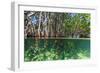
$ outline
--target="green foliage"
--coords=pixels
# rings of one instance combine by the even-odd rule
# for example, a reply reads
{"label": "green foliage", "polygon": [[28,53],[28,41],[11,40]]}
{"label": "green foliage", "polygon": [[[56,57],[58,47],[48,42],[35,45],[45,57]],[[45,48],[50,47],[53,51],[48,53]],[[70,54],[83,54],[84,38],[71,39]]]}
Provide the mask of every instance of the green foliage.
{"label": "green foliage", "polygon": [[82,13],[66,13],[64,19],[64,25],[63,23],[64,27],[64,28],[66,32],[66,36],[69,37],[75,37],[75,38],[79,35],[80,38],[84,38],[82,37],[87,38],[91,37],[90,36],[89,33],[90,35],[90,14],[86,13],[88,14]]}
{"label": "green foliage", "polygon": [[70,38],[68,37],[75,38],[90,38],[90,21],[91,17],[90,13],[69,13],[61,12],[63,13],[59,12],[52,12],[36,11],[24,11],[24,23],[25,29],[24,27],[25,31],[24,29],[25,38],[30,37],[34,37],[32,38],[39,37],[63,37],[61,36],[65,37]]}

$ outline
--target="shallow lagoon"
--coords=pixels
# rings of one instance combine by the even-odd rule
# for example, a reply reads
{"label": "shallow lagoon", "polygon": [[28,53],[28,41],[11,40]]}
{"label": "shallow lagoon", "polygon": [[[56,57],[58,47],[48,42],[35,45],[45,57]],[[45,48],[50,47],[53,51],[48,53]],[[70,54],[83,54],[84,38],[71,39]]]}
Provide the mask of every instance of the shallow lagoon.
{"label": "shallow lagoon", "polygon": [[24,52],[24,61],[28,62],[31,61],[40,61],[55,60],[61,60],[76,59],[89,59],[90,57],[90,39],[86,38],[87,39],[81,38],[77,39],[69,38],[57,38],[41,39],[37,39],[27,38],[26,40],[25,38],[24,45],[24,49],[25,47]]}

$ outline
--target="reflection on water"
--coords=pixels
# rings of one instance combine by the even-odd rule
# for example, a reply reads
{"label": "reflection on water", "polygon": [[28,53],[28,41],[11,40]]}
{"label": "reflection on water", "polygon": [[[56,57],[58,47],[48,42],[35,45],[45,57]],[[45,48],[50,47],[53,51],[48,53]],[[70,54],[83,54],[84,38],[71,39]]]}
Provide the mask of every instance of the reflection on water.
{"label": "reflection on water", "polygon": [[90,58],[90,39],[68,39],[64,38],[60,39],[58,38],[52,39],[54,38],[46,39],[37,39],[27,38],[26,40],[25,38],[24,45],[25,49],[24,54],[24,61],[39,61],[54,60],[59,60],[74,59],[86,59]]}

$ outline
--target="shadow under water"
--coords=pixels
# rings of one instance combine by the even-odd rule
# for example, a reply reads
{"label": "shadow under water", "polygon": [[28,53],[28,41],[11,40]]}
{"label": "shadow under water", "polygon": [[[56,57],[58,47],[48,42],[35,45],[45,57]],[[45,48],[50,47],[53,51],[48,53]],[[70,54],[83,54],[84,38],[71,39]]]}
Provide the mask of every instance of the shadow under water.
{"label": "shadow under water", "polygon": [[61,60],[76,59],[86,59],[90,58],[90,39],[65,39],[67,38],[61,39],[36,39],[28,38],[24,40],[24,60],[25,62],[36,61],[40,61],[55,60]]}

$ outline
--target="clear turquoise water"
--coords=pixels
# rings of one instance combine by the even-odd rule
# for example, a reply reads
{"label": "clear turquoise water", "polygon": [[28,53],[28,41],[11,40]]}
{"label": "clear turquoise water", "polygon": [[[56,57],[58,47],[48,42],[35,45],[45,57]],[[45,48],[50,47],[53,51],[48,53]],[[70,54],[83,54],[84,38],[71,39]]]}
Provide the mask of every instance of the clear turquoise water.
{"label": "clear turquoise water", "polygon": [[[90,58],[90,39],[37,39],[39,40],[28,38],[30,39],[25,39],[25,43],[24,44],[25,50],[24,54],[25,54],[24,58],[29,58],[28,60],[26,59],[24,60],[26,61],[40,61],[51,60],[58,60],[73,59],[85,59]],[[51,56],[51,59],[48,59],[49,54],[47,57],[44,57],[46,53],[47,52],[51,53],[52,56],[52,52],[57,53],[57,57],[56,59],[54,55],[53,59]],[[37,55],[38,53],[38,55],[43,54],[43,59],[40,59],[38,60],[38,58],[35,60],[36,59],[31,59],[33,58]],[[37,47],[39,51],[36,51],[38,52],[34,54],[34,52],[36,49]],[[30,55],[30,56],[27,55],[31,54]]]}

